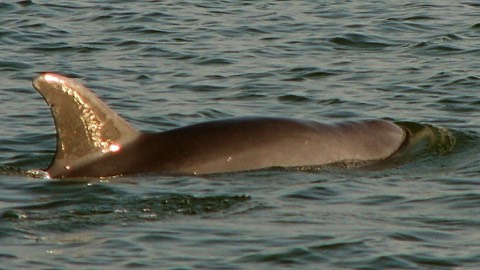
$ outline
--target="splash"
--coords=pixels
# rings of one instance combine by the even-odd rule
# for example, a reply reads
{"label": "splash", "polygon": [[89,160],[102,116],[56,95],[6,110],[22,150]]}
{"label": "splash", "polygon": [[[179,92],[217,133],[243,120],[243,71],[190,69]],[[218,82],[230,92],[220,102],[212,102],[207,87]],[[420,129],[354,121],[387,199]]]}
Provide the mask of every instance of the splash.
{"label": "splash", "polygon": [[443,127],[426,124],[422,124],[411,122],[399,122],[395,123],[407,129],[410,133],[408,151],[414,153],[418,151],[424,152],[425,150],[431,154],[438,155],[445,155],[451,152],[454,148],[456,144],[456,138],[451,131]]}

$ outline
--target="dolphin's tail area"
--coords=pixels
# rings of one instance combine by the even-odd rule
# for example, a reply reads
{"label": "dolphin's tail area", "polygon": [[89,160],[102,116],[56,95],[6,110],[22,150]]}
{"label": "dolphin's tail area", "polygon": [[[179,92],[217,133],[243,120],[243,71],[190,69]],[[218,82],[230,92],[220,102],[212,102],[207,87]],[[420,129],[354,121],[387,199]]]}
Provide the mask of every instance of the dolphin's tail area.
{"label": "dolphin's tail area", "polygon": [[67,175],[69,170],[80,167],[109,153],[118,152],[122,147],[138,138],[141,134],[91,92],[90,90],[74,80],[52,73],[45,73],[40,75],[33,80],[33,86],[43,97],[51,109],[56,128],[57,138],[56,154],[51,164],[47,170],[50,178],[55,178]]}

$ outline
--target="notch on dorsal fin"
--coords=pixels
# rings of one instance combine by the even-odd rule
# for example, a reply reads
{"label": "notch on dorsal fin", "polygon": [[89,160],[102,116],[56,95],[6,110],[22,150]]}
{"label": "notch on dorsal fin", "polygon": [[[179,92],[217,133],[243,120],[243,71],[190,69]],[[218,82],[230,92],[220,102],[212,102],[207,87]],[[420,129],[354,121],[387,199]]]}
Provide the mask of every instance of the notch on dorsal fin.
{"label": "notch on dorsal fin", "polygon": [[105,155],[120,151],[122,147],[138,138],[141,134],[91,92],[90,90],[74,80],[52,73],[45,73],[40,75],[33,80],[33,86],[43,97],[51,109],[57,131],[57,144],[55,157],[47,170],[50,177],[60,177],[70,170],[97,160]]}

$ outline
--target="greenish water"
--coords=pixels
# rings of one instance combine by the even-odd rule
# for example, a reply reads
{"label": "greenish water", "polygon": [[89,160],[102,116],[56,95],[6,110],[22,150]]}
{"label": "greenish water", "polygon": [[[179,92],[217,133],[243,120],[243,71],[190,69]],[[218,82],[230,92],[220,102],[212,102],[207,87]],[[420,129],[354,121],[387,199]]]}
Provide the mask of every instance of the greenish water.
{"label": "greenish water", "polygon": [[[474,1],[352,1],[33,1],[0,2],[0,232],[0,269],[116,269],[120,268],[195,269],[478,269],[480,265],[480,180],[479,176],[480,86],[480,4]],[[143,131],[160,131],[197,122],[235,116],[256,115],[283,116],[327,122],[379,118],[444,127],[455,138],[453,149],[442,144],[423,150],[399,167],[382,170],[345,170],[334,168],[316,171],[264,171],[200,177],[170,177],[159,175],[145,175],[104,180],[61,182],[25,176],[25,170],[48,166],[55,148],[53,121],[47,106],[31,86],[31,79],[41,71],[53,71],[82,79],[113,108]]]}

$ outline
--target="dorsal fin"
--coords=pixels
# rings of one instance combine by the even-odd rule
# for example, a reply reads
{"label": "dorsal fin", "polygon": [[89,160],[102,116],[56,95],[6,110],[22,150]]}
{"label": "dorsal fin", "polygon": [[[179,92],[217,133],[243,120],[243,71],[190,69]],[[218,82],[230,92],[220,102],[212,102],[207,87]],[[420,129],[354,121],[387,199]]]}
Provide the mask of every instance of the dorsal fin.
{"label": "dorsal fin", "polygon": [[46,172],[52,177],[57,177],[72,169],[92,162],[111,152],[118,152],[125,145],[139,137],[141,133],[128,124],[125,120],[113,111],[87,88],[74,80],[52,73],[45,73],[40,75],[33,80],[33,86],[43,97],[51,109],[57,131],[57,144],[55,157]]}

